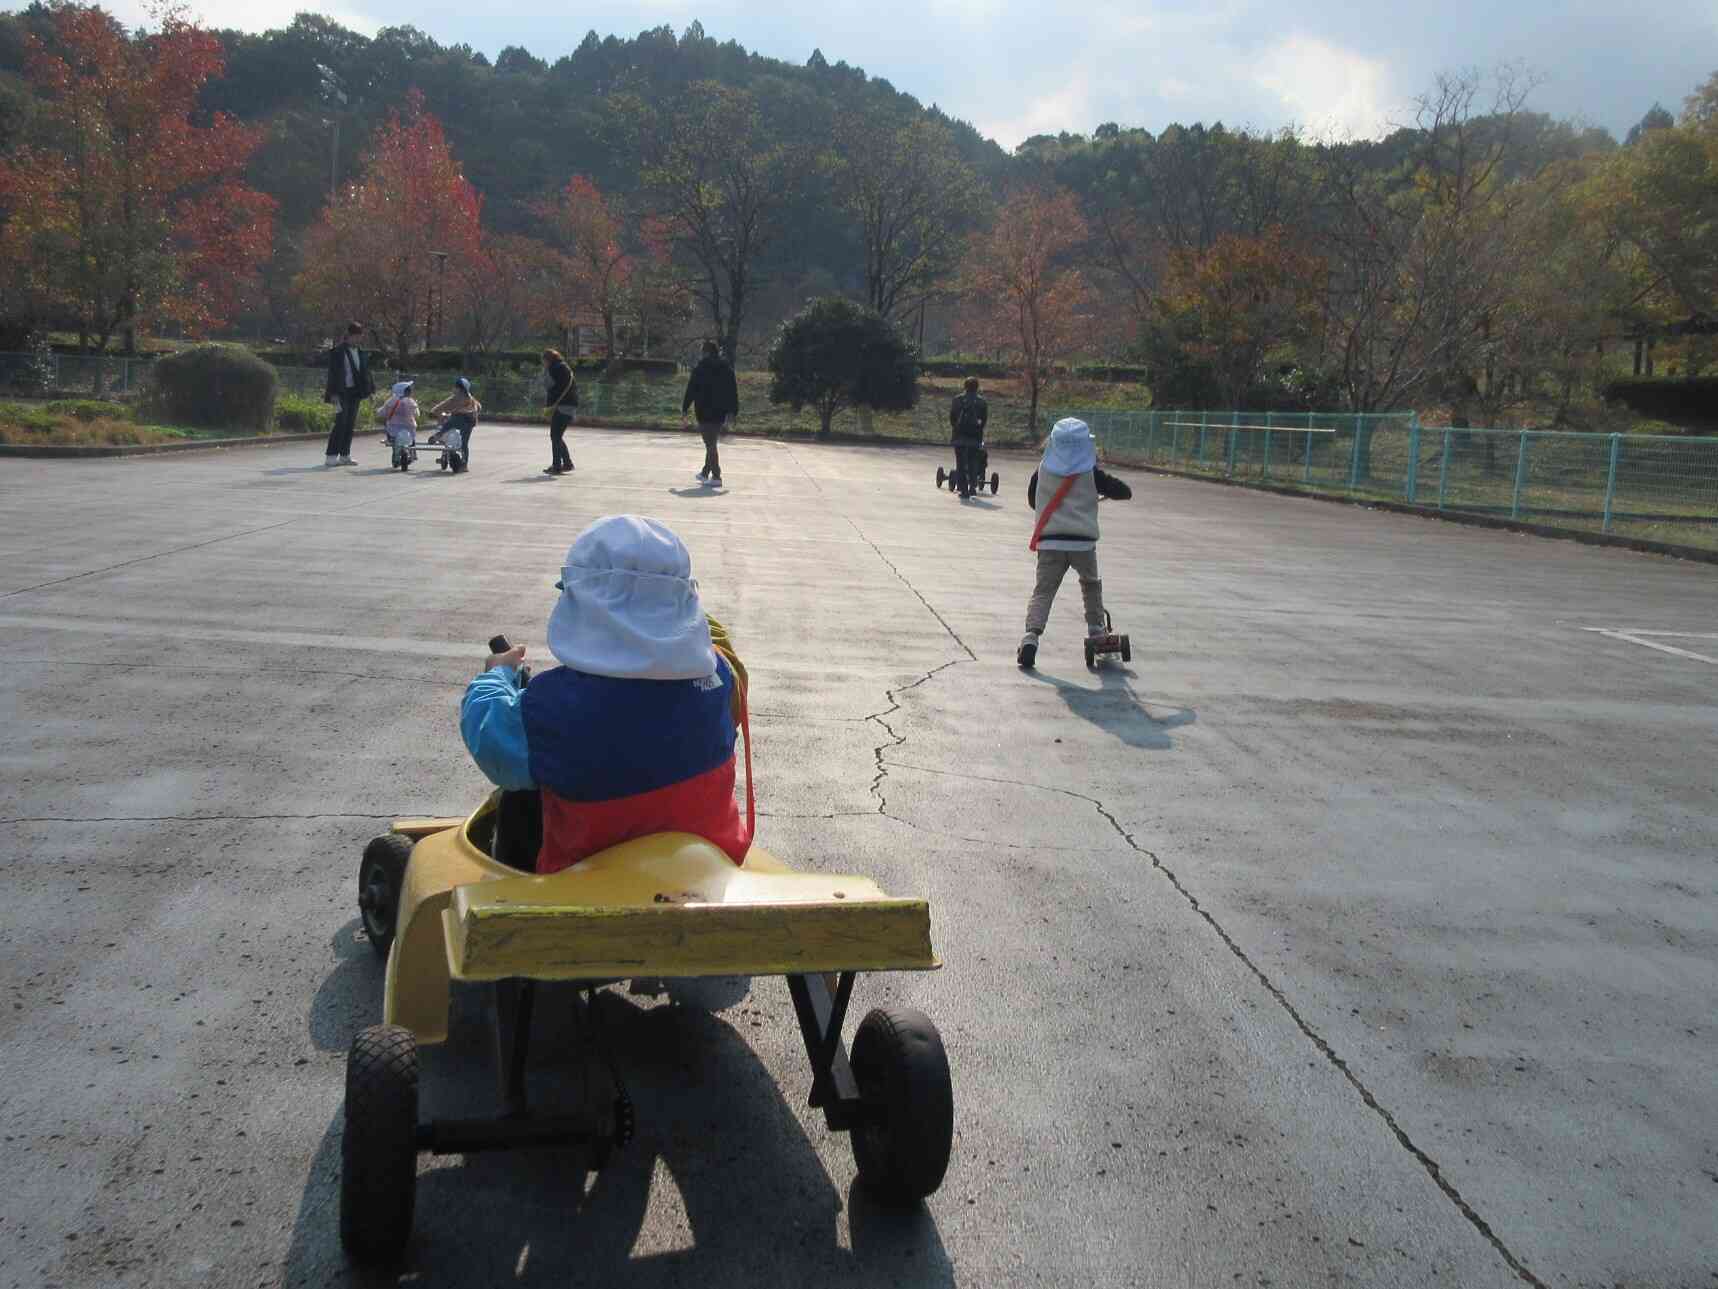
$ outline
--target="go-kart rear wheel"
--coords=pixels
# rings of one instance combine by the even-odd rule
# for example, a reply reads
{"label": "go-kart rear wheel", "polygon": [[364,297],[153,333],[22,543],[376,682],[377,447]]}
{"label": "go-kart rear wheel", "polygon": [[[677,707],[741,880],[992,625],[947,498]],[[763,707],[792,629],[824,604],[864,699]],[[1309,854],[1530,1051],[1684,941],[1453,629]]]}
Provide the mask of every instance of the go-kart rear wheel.
{"label": "go-kart rear wheel", "polygon": [[1129,637],[1126,633],[1120,636],[1120,655],[1123,662],[1126,663],[1131,661],[1131,646]]}
{"label": "go-kart rear wheel", "polygon": [[1085,663],[1088,669],[1095,669],[1096,653],[1093,641],[1087,640],[1084,645],[1084,649]]}
{"label": "go-kart rear wheel", "polygon": [[406,836],[391,832],[374,837],[367,845],[360,863],[358,879],[358,906],[363,927],[372,947],[379,957],[386,959],[392,944],[405,872],[414,843]]}
{"label": "go-kart rear wheel", "polygon": [[993,472],[990,478],[990,490],[993,496],[999,492],[999,473]]}
{"label": "go-kart rear wheel", "polygon": [[419,1064],[416,1037],[402,1026],[382,1025],[366,1028],[356,1036],[348,1053],[340,1190],[340,1235],[343,1246],[354,1259],[380,1262],[398,1255],[408,1239],[412,1228],[415,1196]]}
{"label": "go-kart rear wheel", "polygon": [[937,469],[936,476],[937,487],[940,489],[944,486],[945,482],[949,477],[943,468],[939,466]]}
{"label": "go-kart rear wheel", "polygon": [[921,1010],[902,1007],[874,1008],[859,1025],[851,1050],[851,1065],[865,1105],[866,1117],[852,1132],[852,1144],[860,1180],[875,1196],[892,1203],[911,1205],[936,1191],[944,1178],[952,1148],[953,1112],[951,1079],[945,1051],[937,1028]]}

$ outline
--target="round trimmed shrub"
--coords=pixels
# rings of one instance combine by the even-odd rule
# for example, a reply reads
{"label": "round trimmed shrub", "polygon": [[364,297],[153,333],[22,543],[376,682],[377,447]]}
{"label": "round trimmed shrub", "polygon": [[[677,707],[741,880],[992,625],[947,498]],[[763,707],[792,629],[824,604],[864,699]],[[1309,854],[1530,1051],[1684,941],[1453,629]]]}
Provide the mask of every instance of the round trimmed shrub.
{"label": "round trimmed shrub", "polygon": [[211,344],[202,345],[160,358],[152,364],[152,380],[147,409],[150,414],[169,423],[202,427],[244,429],[264,434],[271,429],[279,382],[274,368],[243,348]]}

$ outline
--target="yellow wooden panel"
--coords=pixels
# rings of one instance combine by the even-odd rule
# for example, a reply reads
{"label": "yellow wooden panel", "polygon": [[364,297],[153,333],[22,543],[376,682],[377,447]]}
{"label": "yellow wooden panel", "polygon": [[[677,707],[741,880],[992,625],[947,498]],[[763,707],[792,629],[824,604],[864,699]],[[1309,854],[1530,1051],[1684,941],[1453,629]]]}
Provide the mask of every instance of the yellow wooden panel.
{"label": "yellow wooden panel", "polygon": [[516,977],[569,980],[643,976],[761,975],[848,970],[924,970],[940,966],[930,946],[928,905],[924,901],[874,898],[845,901],[773,903],[665,903],[622,905],[528,905],[513,901],[491,901],[488,883],[456,890],[443,916],[450,973],[460,980],[487,980]]}

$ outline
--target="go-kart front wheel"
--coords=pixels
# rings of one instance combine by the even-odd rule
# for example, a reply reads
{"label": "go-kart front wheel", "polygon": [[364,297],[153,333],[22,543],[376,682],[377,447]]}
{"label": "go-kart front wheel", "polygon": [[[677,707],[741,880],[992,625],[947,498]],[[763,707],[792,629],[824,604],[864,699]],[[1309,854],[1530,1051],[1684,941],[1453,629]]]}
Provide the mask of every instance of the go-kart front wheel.
{"label": "go-kart front wheel", "polygon": [[993,472],[990,478],[990,490],[993,496],[999,492],[999,473]]}
{"label": "go-kart front wheel", "polygon": [[391,832],[374,837],[367,845],[360,863],[358,879],[358,903],[361,921],[372,947],[379,957],[386,959],[392,944],[405,872],[414,843],[406,836]]}
{"label": "go-kart front wheel", "polygon": [[859,1025],[851,1049],[851,1064],[865,1107],[865,1119],[852,1130],[852,1143],[860,1180],[871,1192],[889,1203],[911,1205],[936,1191],[944,1178],[952,1148],[953,1113],[951,1076],[940,1035],[928,1016],[913,1007],[874,1008]]}
{"label": "go-kart front wheel", "polygon": [[945,483],[950,477],[940,465],[936,473],[936,482],[939,490],[943,487]]}
{"label": "go-kart front wheel", "polygon": [[377,1025],[359,1032],[348,1054],[340,1190],[340,1235],[343,1246],[356,1260],[383,1261],[399,1254],[412,1229],[415,1197],[419,1062],[415,1035],[401,1026]]}

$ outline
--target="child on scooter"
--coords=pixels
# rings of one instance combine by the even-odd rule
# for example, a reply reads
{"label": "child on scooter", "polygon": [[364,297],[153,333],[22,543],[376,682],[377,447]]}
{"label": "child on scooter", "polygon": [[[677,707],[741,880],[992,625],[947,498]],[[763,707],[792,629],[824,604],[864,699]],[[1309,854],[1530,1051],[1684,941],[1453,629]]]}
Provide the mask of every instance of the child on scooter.
{"label": "child on scooter", "polygon": [[1096,444],[1085,421],[1067,417],[1054,425],[1041,463],[1028,482],[1028,501],[1037,516],[1029,548],[1037,553],[1036,583],[1027,608],[1025,632],[1016,657],[1020,668],[1034,668],[1038,642],[1046,626],[1053,601],[1066,572],[1072,567],[1079,579],[1089,639],[1104,636],[1108,630],[1096,557],[1099,534],[1097,504],[1100,497],[1123,500],[1133,496],[1129,485],[1097,467]]}
{"label": "child on scooter", "polygon": [[410,380],[395,382],[391,388],[389,397],[377,411],[377,418],[384,426],[384,438],[392,449],[391,466],[403,471],[408,469],[415,456],[415,434],[420,405],[411,397],[414,382]]}
{"label": "child on scooter", "polygon": [[456,379],[454,393],[430,409],[430,416],[446,416],[437,431],[430,436],[429,442],[448,445],[458,458],[457,468],[462,469],[469,466],[471,442],[482,404],[473,396],[469,380],[463,376]]}
{"label": "child on scooter", "polygon": [[538,873],[553,873],[618,843],[655,832],[680,831],[706,838],[739,865],[750,848],[754,819],[748,745],[747,800],[744,818],[736,806],[736,726],[745,727],[745,673],[721,628],[704,615],[686,547],[672,531],[656,520],[621,514],[596,520],[575,539],[561,569],[560,594],[547,623],[548,649],[560,665],[536,674],[522,690],[517,683],[525,652],[523,645],[491,656],[462,699],[461,736],[482,773],[504,790],[539,789],[543,840],[534,865]]}

